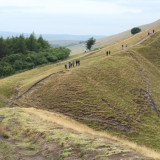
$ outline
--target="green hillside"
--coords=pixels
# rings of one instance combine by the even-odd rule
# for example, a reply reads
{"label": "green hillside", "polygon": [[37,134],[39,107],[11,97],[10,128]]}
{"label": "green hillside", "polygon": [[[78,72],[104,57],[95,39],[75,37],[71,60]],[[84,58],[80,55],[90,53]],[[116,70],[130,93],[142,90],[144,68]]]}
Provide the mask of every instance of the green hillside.
{"label": "green hillside", "polygon": [[160,150],[159,139],[160,127],[160,102],[158,101],[160,97],[160,70],[154,67],[159,65],[156,64],[157,58],[151,58],[149,54],[154,48],[155,54],[155,56],[160,58],[159,47],[155,48],[158,43],[160,37],[160,33],[157,33],[151,37],[140,45],[109,57],[102,55],[99,57],[94,55],[87,58],[82,61],[81,66],[64,73],[56,74],[46,83],[25,98],[23,98],[19,106],[34,107],[62,113],[97,130],[106,131],[127,139],[131,140],[139,144],[148,146],[148,147]]}
{"label": "green hillside", "polygon": [[[110,44],[97,51],[89,52],[84,55],[82,54],[71,57],[69,60],[56,64],[49,65],[28,71],[9,77],[0,80],[0,106],[17,107],[26,108],[33,107],[39,109],[47,110],[54,113],[58,112],[88,126],[92,129],[120,137],[120,138],[135,142],[140,145],[148,147],[158,151],[160,151],[160,141],[159,137],[160,131],[160,67],[159,63],[160,57],[160,31],[158,31],[159,27],[156,28],[156,33],[150,36],[147,36],[148,29],[145,31],[128,38]],[[64,64],[76,59],[80,59],[82,65],[69,69],[71,70],[64,70]],[[122,50],[121,45],[128,43],[128,47]],[[111,50],[111,56],[106,56],[106,50]],[[4,115],[6,113],[3,108]]]}

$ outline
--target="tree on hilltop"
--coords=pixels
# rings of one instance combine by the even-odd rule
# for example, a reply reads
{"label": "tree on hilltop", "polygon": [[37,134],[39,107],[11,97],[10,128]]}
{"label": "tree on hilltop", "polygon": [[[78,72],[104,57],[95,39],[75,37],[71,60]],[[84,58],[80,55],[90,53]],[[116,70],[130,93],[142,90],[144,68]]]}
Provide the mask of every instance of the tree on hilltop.
{"label": "tree on hilltop", "polygon": [[141,32],[141,29],[137,27],[135,27],[131,29],[131,32],[133,35],[138,33]]}
{"label": "tree on hilltop", "polygon": [[96,40],[97,39],[94,39],[93,37],[89,39],[86,41],[86,48],[89,50],[91,50],[91,47],[95,44]]}

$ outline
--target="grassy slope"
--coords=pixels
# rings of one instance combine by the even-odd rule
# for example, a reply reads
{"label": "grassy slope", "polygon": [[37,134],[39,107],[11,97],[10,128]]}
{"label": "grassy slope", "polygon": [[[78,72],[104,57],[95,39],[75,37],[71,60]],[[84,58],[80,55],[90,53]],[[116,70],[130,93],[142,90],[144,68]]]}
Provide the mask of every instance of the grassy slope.
{"label": "grassy slope", "polygon": [[150,37],[152,38],[146,41],[141,45],[137,48],[137,51],[140,53],[153,64],[159,69],[160,69],[160,55],[159,57],[160,53],[160,38],[159,33],[157,33],[153,35]]}
{"label": "grassy slope", "polygon": [[[159,140],[160,128],[160,122],[158,116],[150,109],[149,104],[145,97],[146,97],[145,92],[147,92],[147,87],[145,83],[145,78],[142,72],[144,66],[145,71],[152,89],[152,95],[159,110],[160,108],[160,103],[158,100],[160,96],[160,89],[159,91],[160,83],[160,74],[159,69],[154,66],[154,61],[152,60],[148,61],[140,51],[143,51],[143,47],[149,44],[152,46],[158,41],[160,34],[158,33],[146,41],[140,46],[123,51],[121,54],[115,54],[114,56],[106,57],[103,50],[98,53],[83,59],[80,67],[75,68],[64,74],[55,76],[54,79],[40,88],[32,94],[25,100],[27,103],[19,104],[25,106],[33,106],[39,108],[47,109],[54,111],[60,112],[73,118],[95,129],[110,132],[121,137],[124,137],[137,143],[143,145],[159,150],[160,150]],[[134,54],[143,64],[139,64],[130,54]],[[158,53],[158,47],[157,49],[157,55]],[[153,43],[149,42],[156,41]]]}
{"label": "grassy slope", "polygon": [[160,39],[160,33],[157,33],[150,37],[152,38],[147,40],[144,43],[135,48],[135,50],[140,56],[141,54],[140,58],[142,58],[143,56],[144,61],[147,61],[147,63],[144,63],[145,69],[146,67],[146,72],[150,82],[152,89],[152,93],[155,101],[158,107],[159,105],[159,111],[160,109],[160,103],[159,99],[160,95],[160,77],[159,79],[160,73]]}
{"label": "grassy slope", "polygon": [[[64,67],[63,65],[51,64],[53,65],[48,65],[43,67],[39,67],[35,69],[18,74],[11,76],[6,78],[0,79],[0,107],[4,107],[5,105],[11,97],[13,97],[14,94],[17,86],[20,85],[20,93],[18,94],[22,94],[25,91],[35,83],[41,79],[47,76],[52,73],[60,71],[64,69]],[[131,37],[128,39],[123,39],[119,41],[115,42],[114,42],[109,45],[104,46],[99,52],[95,51],[97,53],[93,55],[92,56],[93,63],[98,57],[98,59],[102,57],[102,58],[106,51],[106,49],[110,49],[112,52],[113,53],[118,51],[122,48],[121,47],[122,42],[123,44],[128,43],[129,46],[131,46],[138,42],[139,41],[147,35],[147,31],[143,31],[145,32],[141,32],[141,33]],[[74,59],[77,57],[82,57],[81,60],[87,60],[88,57],[84,57],[84,54],[80,54],[78,55],[72,56],[68,59]],[[87,53],[86,56],[87,54],[89,55],[91,53]],[[90,60],[91,62],[91,58],[89,56]],[[62,63],[63,64],[66,62]]]}
{"label": "grassy slope", "polygon": [[[87,128],[65,117],[46,112],[44,116],[43,111],[32,109],[27,109],[13,108],[15,109],[7,108],[9,109],[3,108],[0,113],[0,126],[0,159],[4,160],[15,159],[24,159],[60,160],[64,159],[69,160],[73,159],[104,160],[115,159],[119,158],[124,159],[137,158],[141,160],[147,160],[143,156],[132,151],[127,147],[125,147],[117,141],[113,141],[107,138],[89,134],[84,132],[78,132],[64,127],[63,124],[68,123],[76,129],[75,125],[81,126],[78,128],[82,130],[88,129]],[[61,125],[53,123],[58,120]],[[8,135],[11,139],[5,139],[2,137],[7,137]],[[35,115],[35,110],[41,117]]]}
{"label": "grassy slope", "polygon": [[[14,95],[18,86],[20,86],[20,90],[19,94],[21,94],[24,92],[34,84],[38,81],[51,74],[54,73],[58,72],[64,69],[64,65],[58,65],[62,63],[63,62],[59,62],[59,63],[47,65],[46,66],[38,67],[34,69],[11,76],[1,79],[0,80],[0,107],[4,107],[8,102]],[[67,61],[68,61],[73,58],[80,55],[75,55],[77,56],[70,56]]]}
{"label": "grassy slope", "polygon": [[[130,46],[136,43],[146,36],[147,31],[130,38],[130,39],[118,42],[109,47],[113,54],[113,56],[107,57],[105,56],[105,52],[108,46],[95,54],[81,58],[81,66],[73,69],[60,76],[59,75],[55,76],[53,80],[46,84],[27,98],[27,103],[18,102],[23,106],[29,106],[57,111],[65,114],[98,130],[103,130],[128,139],[155,149],[160,150],[159,142],[160,122],[156,114],[149,108],[147,103],[144,99],[143,91],[147,90],[144,81],[144,77],[141,72],[142,66],[129,55],[131,53],[137,56],[143,63],[152,88],[152,94],[156,103],[158,108],[160,108],[159,102],[158,100],[160,96],[159,89],[159,81],[160,77],[159,70],[154,64],[156,59],[150,60],[150,57],[144,56],[144,52],[143,49],[145,44],[154,45],[149,43],[160,36],[158,35],[141,45],[132,49],[118,53],[113,53],[114,52],[119,51],[122,43],[128,43]],[[13,96],[16,86],[20,84],[20,94],[23,92],[36,82],[49,74],[63,70],[64,66],[54,64],[29,71],[0,80],[0,103],[3,107],[8,100],[8,99]]]}

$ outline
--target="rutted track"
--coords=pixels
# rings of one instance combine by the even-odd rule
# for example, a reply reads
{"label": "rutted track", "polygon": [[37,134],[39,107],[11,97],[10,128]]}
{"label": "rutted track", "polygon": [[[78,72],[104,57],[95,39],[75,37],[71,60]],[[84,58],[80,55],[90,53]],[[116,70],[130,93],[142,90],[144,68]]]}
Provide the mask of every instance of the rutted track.
{"label": "rutted track", "polygon": [[[153,157],[158,160],[160,155],[159,153],[152,150],[148,149],[144,147],[139,146],[134,143],[119,139],[119,138],[112,136],[104,132],[95,131],[95,130],[74,120],[69,118],[70,117],[65,116],[62,114],[53,112],[45,111],[40,109],[32,108],[23,108],[24,111],[39,117],[43,120],[46,121],[58,124],[65,127],[66,128],[68,128],[83,134],[87,134],[86,133],[93,136],[101,138],[105,138],[106,140],[110,140],[114,142],[118,142],[118,143],[122,144],[122,146],[128,147],[136,152],[146,156],[146,157],[149,157],[144,159],[148,160],[146,159],[150,160],[153,159]],[[141,160],[142,159],[138,157],[136,155],[133,159]],[[128,158],[130,159],[132,160],[132,159],[133,158]],[[152,158],[151,159],[147,159],[150,158]]]}
{"label": "rutted track", "polygon": [[143,93],[145,96],[145,102],[146,100],[149,105],[150,109],[154,111],[160,119],[160,112],[158,110],[153,98],[152,94],[152,90],[150,85],[149,80],[145,72],[145,68],[142,62],[132,53],[130,53],[131,57],[135,60],[136,60],[136,62],[140,65],[142,70],[141,71],[141,75],[143,76],[146,88],[147,88],[147,91],[143,91],[145,92]]}
{"label": "rutted track", "polygon": [[60,72],[53,73],[45,77],[38,81],[29,88],[29,89],[19,96],[18,95],[20,88],[19,84],[16,89],[15,95],[14,96],[9,102],[7,105],[7,107],[13,107],[13,106],[15,102],[16,101],[17,101],[28,96],[28,95],[32,93],[42,86],[42,85],[46,83],[51,79],[55,77],[53,76],[56,76],[60,74],[64,74],[66,72],[62,71],[58,71]]}

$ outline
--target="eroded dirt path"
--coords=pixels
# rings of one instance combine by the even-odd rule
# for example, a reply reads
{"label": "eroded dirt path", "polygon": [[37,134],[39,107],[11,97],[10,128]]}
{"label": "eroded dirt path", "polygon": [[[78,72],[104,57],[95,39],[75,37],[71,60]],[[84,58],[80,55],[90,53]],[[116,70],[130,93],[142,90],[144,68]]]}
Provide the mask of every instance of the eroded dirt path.
{"label": "eroded dirt path", "polygon": [[[68,117],[58,113],[51,113],[51,112],[33,108],[26,108],[22,109],[29,113],[39,117],[43,120],[49,122],[55,123],[64,127],[64,128],[68,128],[73,130],[74,131],[83,135],[83,134],[87,134],[88,136],[88,138],[93,136],[93,139],[101,139],[101,138],[105,141],[110,143],[100,147],[105,148],[107,145],[108,147],[106,148],[113,148],[110,146],[115,145],[119,146],[116,150],[120,147],[123,150],[131,150],[126,152],[128,153],[126,154],[124,154],[123,151],[120,153],[115,152],[115,155],[113,150],[112,154],[113,153],[110,157],[109,155],[108,158],[115,160],[119,159],[124,160],[135,160],[148,159],[150,158],[145,158],[150,156],[152,160],[152,158],[153,152],[157,158],[158,156],[157,160],[160,156],[160,154],[150,150],[146,148],[141,147],[133,143],[122,140],[116,137],[111,136],[108,134],[103,132],[99,132],[92,129],[87,126],[80,123]],[[139,152],[147,157],[144,158],[142,155],[138,154]]]}
{"label": "eroded dirt path", "polygon": [[[0,158],[3,160],[7,160],[11,158],[15,160],[86,160],[84,159],[93,160],[150,160],[153,158],[147,158],[136,152],[123,142],[117,141],[118,139],[110,136],[105,133],[98,132],[93,130],[88,127],[60,114],[52,113],[45,111],[33,108],[8,108],[9,114],[3,110],[1,111],[0,116],[1,118],[3,115],[3,120],[8,120],[8,123],[4,125],[6,129],[10,134],[11,138],[7,139],[0,139]],[[138,146],[135,146],[135,149],[139,150],[141,148],[136,148]],[[15,135],[16,130],[18,135]]]}
{"label": "eroded dirt path", "polygon": [[13,107],[14,103],[17,101],[26,97],[32,93],[37,90],[43,85],[48,82],[56,76],[62,74],[66,73],[64,71],[60,71],[60,72],[53,73],[49,75],[38,81],[34,84],[27,90],[23,93],[24,94],[18,95],[18,94],[20,90],[20,85],[18,85],[16,89],[15,94],[13,97],[6,106],[9,107]]}

